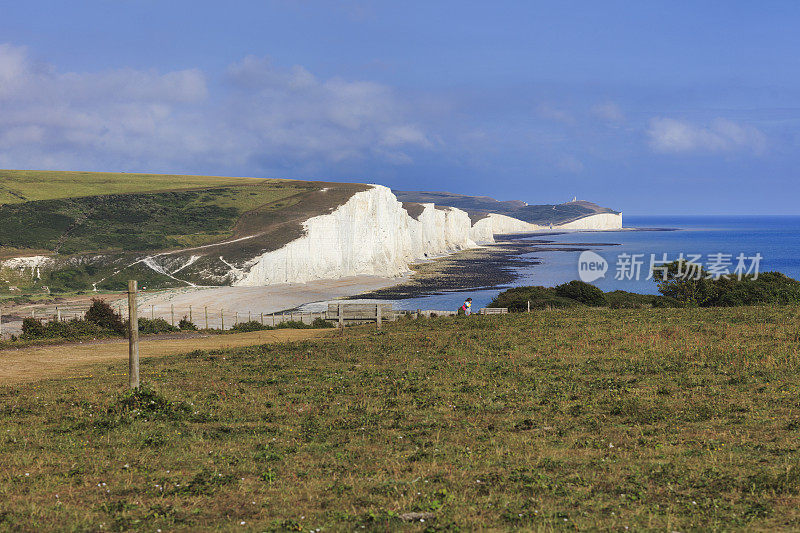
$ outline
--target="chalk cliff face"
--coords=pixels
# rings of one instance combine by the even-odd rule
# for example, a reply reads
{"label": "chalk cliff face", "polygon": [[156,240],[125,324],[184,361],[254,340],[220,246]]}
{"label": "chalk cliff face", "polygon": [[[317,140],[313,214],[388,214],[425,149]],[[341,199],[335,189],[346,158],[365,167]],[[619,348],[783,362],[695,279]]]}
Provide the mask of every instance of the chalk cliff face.
{"label": "chalk cliff face", "polygon": [[618,229],[622,228],[622,214],[603,213],[588,216],[562,225],[557,227],[559,229],[584,230],[601,230]]}
{"label": "chalk cliff face", "polygon": [[266,253],[248,262],[241,268],[234,285],[257,286],[278,283],[303,283],[311,280],[361,275],[396,276],[408,271],[410,264],[417,259],[448,253],[477,246],[470,236],[471,223],[467,213],[453,208],[438,209],[432,204],[426,204],[417,219],[411,217],[387,187],[375,186],[370,190],[357,193],[332,213],[311,218],[305,222],[305,235],[274,251]]}
{"label": "chalk cliff face", "polygon": [[[360,275],[397,276],[409,271],[410,264],[417,260],[475,247],[482,243],[494,242],[494,234],[520,233],[550,229],[502,215],[492,214],[473,223],[467,213],[455,208],[442,208],[423,203],[423,211],[413,218],[388,187],[376,185],[367,191],[356,193],[345,203],[331,213],[308,219],[304,225],[305,235],[276,250],[254,258],[235,270],[233,284],[243,286],[257,286],[281,283],[302,283],[318,279],[326,279]],[[621,215],[607,215],[603,214],[576,221],[557,229],[616,229],[621,227]]]}

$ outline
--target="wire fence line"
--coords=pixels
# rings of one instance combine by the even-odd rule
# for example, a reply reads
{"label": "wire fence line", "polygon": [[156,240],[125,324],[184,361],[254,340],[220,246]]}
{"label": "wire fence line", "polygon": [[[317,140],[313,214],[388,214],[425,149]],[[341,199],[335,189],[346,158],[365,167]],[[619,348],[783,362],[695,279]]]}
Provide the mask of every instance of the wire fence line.
{"label": "wire fence line", "polygon": [[[310,325],[317,319],[326,319],[326,312],[307,312],[291,311],[272,313],[233,310],[203,306],[198,308],[194,306],[178,307],[171,305],[137,305],[138,319],[163,319],[171,325],[178,327],[182,319],[186,319],[200,329],[230,329],[244,322],[257,322],[265,326],[277,326],[285,322],[299,322]],[[26,318],[35,318],[46,322],[55,321],[67,321],[75,319],[83,319],[91,304],[90,303],[31,307],[27,309],[16,309],[12,312],[0,306],[0,339],[21,332],[22,321]],[[120,303],[115,303],[111,307],[125,320],[129,319],[127,306]]]}
{"label": "wire fence line", "polygon": [[[145,304],[137,305],[137,312],[139,319],[163,319],[172,326],[179,327],[181,319],[186,319],[200,329],[211,329],[228,330],[241,323],[254,321],[266,326],[274,327],[286,322],[299,322],[310,325],[317,319],[336,321],[337,317],[324,311],[312,312],[289,311],[271,312],[240,311],[208,306],[185,306]],[[83,319],[91,305],[90,301],[63,305],[48,305],[25,308],[15,308],[12,313],[0,306],[0,340],[22,332],[22,320],[29,317],[45,321],[67,321],[75,319]],[[434,310],[423,310],[407,311],[394,309],[384,316],[384,320],[393,320],[399,315],[430,317],[455,315],[456,311]],[[120,301],[109,304],[125,320],[129,319],[127,305]]]}

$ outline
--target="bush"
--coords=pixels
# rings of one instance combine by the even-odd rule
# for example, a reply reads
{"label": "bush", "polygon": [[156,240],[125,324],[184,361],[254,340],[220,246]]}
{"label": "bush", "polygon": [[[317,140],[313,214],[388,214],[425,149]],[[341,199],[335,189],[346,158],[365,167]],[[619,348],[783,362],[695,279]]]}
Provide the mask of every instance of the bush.
{"label": "bush", "polygon": [[98,298],[92,298],[92,304],[85,314],[85,319],[101,327],[112,331],[120,335],[126,335],[126,328],[121,316],[115,312],[111,306],[103,300]]}
{"label": "bush", "polygon": [[588,283],[578,280],[574,280],[567,283],[554,287],[554,291],[557,296],[571,299],[586,305],[595,307],[604,306],[608,304],[605,294],[602,290]]}
{"label": "bush", "polygon": [[620,290],[604,293],[609,307],[617,309],[626,308],[638,309],[652,307],[656,306],[656,300],[664,298],[660,296],[635,293]]}
{"label": "bush", "polygon": [[577,307],[582,305],[581,303],[571,299],[558,296],[553,288],[549,288],[540,286],[525,286],[509,289],[499,294],[489,305],[489,307],[505,307],[512,311],[526,311],[529,300],[532,308],[564,308]]}
{"label": "bush", "polygon": [[683,275],[688,269],[686,262],[676,261],[662,266],[667,272],[667,280],[662,279],[663,274],[656,274],[654,278],[662,295],[676,301],[681,305],[709,307],[775,304],[779,305],[800,303],[800,282],[777,272],[764,272],[757,277],[750,275],[739,277],[733,275],[716,279],[710,278],[707,271],[699,267],[692,277]]}
{"label": "bush", "polygon": [[192,322],[188,320],[187,316],[185,316],[179,321],[178,328],[182,331],[197,331],[198,329],[196,325]]}
{"label": "bush", "polygon": [[22,338],[45,338],[45,327],[40,319],[30,317],[24,318],[22,326]]}
{"label": "bush", "polygon": [[314,328],[333,328],[336,326],[332,322],[324,319],[320,317],[314,319],[311,325]]}
{"label": "bush", "polygon": [[757,279],[753,279],[752,276],[744,277],[740,280],[735,277],[723,278],[713,281],[713,295],[706,304],[710,306],[731,306],[777,304],[795,304],[800,303],[800,282],[777,272],[766,272],[759,275]]}
{"label": "bush", "polygon": [[106,329],[86,320],[78,319],[62,322],[55,321],[45,322],[39,319],[31,318],[26,318],[23,322],[22,333],[21,337],[23,340],[38,339],[56,339],[75,340],[85,338],[90,338],[107,337],[116,335],[116,332]]}
{"label": "bush", "polygon": [[305,324],[304,322],[295,320],[289,320],[281,322],[276,325],[276,329],[309,329],[313,327],[311,324]]}
{"label": "bush", "polygon": [[247,322],[241,322],[237,324],[230,328],[230,332],[236,332],[240,333],[258,331],[269,330],[274,329],[270,326],[264,325],[257,321],[249,321]]}
{"label": "bush", "polygon": [[173,326],[163,318],[148,319],[146,318],[138,318],[138,329],[141,334],[154,334],[176,332],[180,330],[174,326]]}

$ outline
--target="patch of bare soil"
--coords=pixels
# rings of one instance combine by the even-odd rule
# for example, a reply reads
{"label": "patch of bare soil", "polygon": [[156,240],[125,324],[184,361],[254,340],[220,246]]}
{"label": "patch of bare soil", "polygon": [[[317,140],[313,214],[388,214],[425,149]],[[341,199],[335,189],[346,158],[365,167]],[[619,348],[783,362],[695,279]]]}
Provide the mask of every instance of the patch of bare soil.
{"label": "patch of bare soil", "polygon": [[[127,361],[128,355],[128,343],[126,339],[114,342],[69,344],[65,345],[32,347],[0,352],[0,386],[49,379],[77,379],[89,377],[91,371],[88,367],[95,363]],[[210,335],[163,339],[140,339],[140,358],[172,356],[197,350],[212,350],[321,338],[332,334],[333,329],[283,329],[226,335]]]}

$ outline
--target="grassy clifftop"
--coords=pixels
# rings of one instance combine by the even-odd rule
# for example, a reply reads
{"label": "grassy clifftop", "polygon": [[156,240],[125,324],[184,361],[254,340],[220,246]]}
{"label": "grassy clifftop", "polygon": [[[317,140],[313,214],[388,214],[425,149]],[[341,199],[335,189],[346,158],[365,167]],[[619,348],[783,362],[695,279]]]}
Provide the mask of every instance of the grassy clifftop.
{"label": "grassy clifftop", "polygon": [[256,184],[264,180],[253,178],[179,175],[170,175],[126,173],[79,172],[21,170],[0,170],[0,205],[32,201],[114,194],[138,193],[233,185]]}

